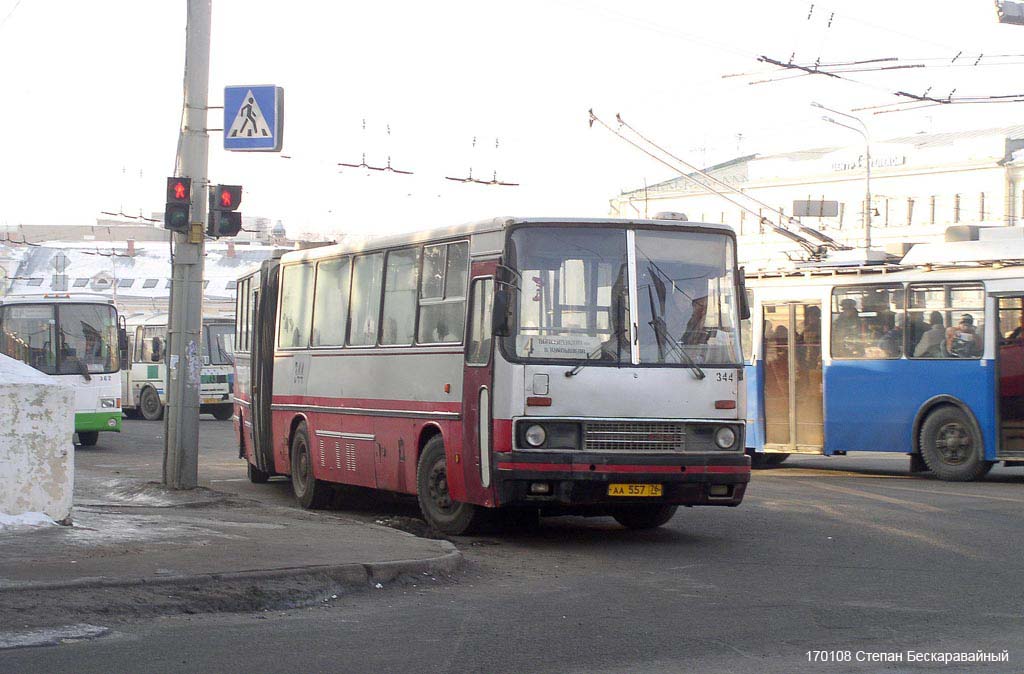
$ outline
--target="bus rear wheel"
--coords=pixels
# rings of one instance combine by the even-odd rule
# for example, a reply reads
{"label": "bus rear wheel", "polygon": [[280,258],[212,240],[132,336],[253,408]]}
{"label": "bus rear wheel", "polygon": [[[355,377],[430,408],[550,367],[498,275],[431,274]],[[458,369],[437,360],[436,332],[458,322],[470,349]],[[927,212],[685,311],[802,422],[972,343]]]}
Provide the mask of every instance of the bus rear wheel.
{"label": "bus rear wheel", "polygon": [[157,421],[163,419],[164,408],[155,389],[147,386],[141,393],[138,408],[143,418],[149,421]]}
{"label": "bus rear wheel", "polygon": [[484,519],[483,509],[475,505],[453,501],[448,488],[447,465],[443,440],[439,434],[428,441],[420,457],[417,467],[417,496],[421,511],[428,524],[441,533],[449,535],[460,535],[471,532],[479,527]]}
{"label": "bus rear wheel", "polygon": [[78,436],[80,445],[85,446],[94,446],[98,443],[99,431],[79,431]]}
{"label": "bus rear wheel", "polygon": [[640,530],[656,528],[665,524],[673,517],[677,510],[677,506],[662,504],[651,504],[653,505],[624,506],[613,514],[614,519],[621,525],[629,529]]}
{"label": "bus rear wheel", "polygon": [[982,442],[980,435],[968,416],[961,410],[952,406],[942,406],[930,413],[921,427],[920,438],[920,446],[921,458],[934,475],[940,479],[950,481],[968,481],[977,479],[989,472],[993,462],[984,460]]}
{"label": "bus rear wheel", "polygon": [[304,509],[318,509],[326,507],[329,503],[333,494],[329,484],[314,477],[312,460],[306,424],[302,421],[296,429],[291,444],[291,480],[293,491],[298,502]]}

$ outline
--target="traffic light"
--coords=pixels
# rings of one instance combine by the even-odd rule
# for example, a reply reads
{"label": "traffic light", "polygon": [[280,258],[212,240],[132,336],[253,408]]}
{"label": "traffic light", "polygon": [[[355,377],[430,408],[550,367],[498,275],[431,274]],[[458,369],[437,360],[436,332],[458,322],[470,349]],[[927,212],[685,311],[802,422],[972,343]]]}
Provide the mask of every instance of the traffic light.
{"label": "traffic light", "polygon": [[168,177],[167,182],[167,197],[166,201],[164,225],[166,229],[182,233],[187,233],[189,228],[191,203],[191,179],[186,177]]}
{"label": "traffic light", "polygon": [[209,220],[206,233],[213,238],[236,236],[241,229],[241,214],[237,212],[242,196],[242,187],[234,185],[217,185],[209,187]]}

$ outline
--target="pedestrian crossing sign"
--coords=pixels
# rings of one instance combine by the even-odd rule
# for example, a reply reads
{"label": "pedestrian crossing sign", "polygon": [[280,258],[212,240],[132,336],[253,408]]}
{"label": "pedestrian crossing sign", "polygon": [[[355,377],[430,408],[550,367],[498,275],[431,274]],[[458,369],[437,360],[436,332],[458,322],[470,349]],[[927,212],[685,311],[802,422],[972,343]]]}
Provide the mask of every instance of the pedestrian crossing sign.
{"label": "pedestrian crossing sign", "polygon": [[277,152],[281,150],[283,137],[283,88],[272,85],[244,85],[224,87],[224,149],[232,151],[260,151]]}

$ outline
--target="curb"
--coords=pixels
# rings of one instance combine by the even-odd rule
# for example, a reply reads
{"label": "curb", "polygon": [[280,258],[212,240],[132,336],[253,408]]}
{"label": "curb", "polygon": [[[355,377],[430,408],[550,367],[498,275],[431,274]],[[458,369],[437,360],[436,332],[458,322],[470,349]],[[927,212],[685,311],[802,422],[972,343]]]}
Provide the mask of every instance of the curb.
{"label": "curb", "polygon": [[59,607],[69,615],[100,614],[107,618],[130,619],[180,613],[237,612],[285,609],[313,605],[336,599],[339,594],[356,592],[373,588],[376,584],[394,581],[406,576],[449,575],[459,570],[465,561],[462,553],[449,541],[438,541],[444,554],[432,558],[334,565],[305,566],[273,569],[127,579],[85,578],[53,583],[26,582],[0,586],[0,617],[6,613],[20,624],[34,622],[29,616],[36,613],[40,621],[52,623],[55,604],[51,594],[60,593]]}
{"label": "curb", "polygon": [[127,588],[139,587],[184,586],[195,587],[204,583],[237,581],[246,582],[265,580],[296,579],[307,577],[327,578],[349,585],[355,585],[392,580],[404,575],[424,573],[452,573],[460,568],[464,559],[462,554],[451,542],[438,540],[445,551],[441,556],[423,559],[329,565],[289,567],[263,570],[205,573],[116,580],[101,578],[83,578],[63,582],[47,583],[24,582],[0,586],[0,596],[13,592]]}

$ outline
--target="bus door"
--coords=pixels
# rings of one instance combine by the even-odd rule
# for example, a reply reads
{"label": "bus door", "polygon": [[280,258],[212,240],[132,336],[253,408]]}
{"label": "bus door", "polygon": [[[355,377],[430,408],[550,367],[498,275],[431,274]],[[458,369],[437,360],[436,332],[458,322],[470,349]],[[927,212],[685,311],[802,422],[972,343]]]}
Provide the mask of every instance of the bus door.
{"label": "bus door", "polygon": [[821,311],[820,302],[782,302],[763,304],[763,358],[764,376],[763,387],[765,426],[765,450],[771,452],[823,454],[824,443],[823,420]]}
{"label": "bus door", "polygon": [[999,415],[1001,430],[998,458],[1024,459],[1024,295],[1004,296],[998,298],[997,357],[999,392]]}
{"label": "bus door", "polygon": [[[462,418],[463,423],[462,440],[462,462],[467,501],[480,504],[493,505],[490,498],[491,470],[491,448],[493,373],[493,346],[492,331],[493,299],[495,288],[494,278],[476,276],[484,270],[481,265],[474,265],[467,325],[463,383]],[[493,273],[494,263],[487,265],[486,271]]]}

